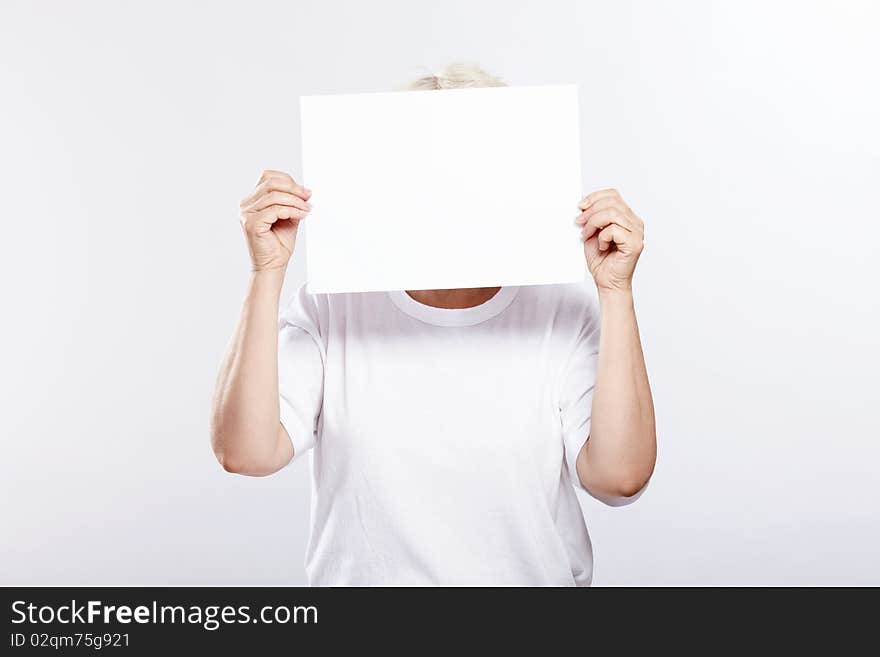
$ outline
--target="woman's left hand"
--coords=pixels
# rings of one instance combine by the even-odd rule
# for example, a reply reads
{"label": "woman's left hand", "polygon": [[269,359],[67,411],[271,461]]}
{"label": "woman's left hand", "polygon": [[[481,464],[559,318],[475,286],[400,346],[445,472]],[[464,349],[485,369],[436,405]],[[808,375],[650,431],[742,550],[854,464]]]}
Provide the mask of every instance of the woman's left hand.
{"label": "woman's left hand", "polygon": [[600,291],[631,290],[634,270],[644,246],[644,223],[627,205],[616,190],[608,189],[595,192],[585,197],[578,206],[582,211],[575,222],[582,227],[584,250],[589,269]]}

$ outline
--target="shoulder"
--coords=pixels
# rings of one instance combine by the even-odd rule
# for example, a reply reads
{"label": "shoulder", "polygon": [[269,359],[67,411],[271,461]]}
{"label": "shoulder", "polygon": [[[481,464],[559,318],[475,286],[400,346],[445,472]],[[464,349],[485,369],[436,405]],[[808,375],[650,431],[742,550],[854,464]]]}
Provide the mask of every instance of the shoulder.
{"label": "shoulder", "polygon": [[331,294],[321,293],[313,294],[308,292],[307,285],[303,283],[283,305],[280,317],[282,325],[286,323],[304,328],[308,330],[313,327],[323,332],[331,323],[344,324],[353,319],[361,319],[365,316],[382,311],[388,302],[385,293],[366,292],[362,293],[335,293]]}
{"label": "shoulder", "polygon": [[302,284],[291,294],[286,299],[282,299],[280,315],[280,322],[282,325],[287,324],[298,326],[304,324],[312,324],[316,323],[319,314],[318,309],[321,295],[313,295],[308,293],[305,284]]}
{"label": "shoulder", "polygon": [[559,322],[580,326],[591,323],[599,318],[598,292],[592,279],[572,283],[544,285],[522,286],[517,299],[528,311],[540,314],[549,314]]}

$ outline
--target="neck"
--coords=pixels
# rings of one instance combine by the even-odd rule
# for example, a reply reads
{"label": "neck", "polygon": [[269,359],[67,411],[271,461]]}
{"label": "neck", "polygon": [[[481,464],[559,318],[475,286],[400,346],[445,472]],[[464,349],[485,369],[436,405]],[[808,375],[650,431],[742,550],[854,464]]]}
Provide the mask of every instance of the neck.
{"label": "neck", "polygon": [[486,287],[482,288],[469,288],[426,290],[407,291],[408,295],[419,303],[437,308],[450,309],[462,309],[469,308],[483,304],[493,297],[500,291],[501,287]]}

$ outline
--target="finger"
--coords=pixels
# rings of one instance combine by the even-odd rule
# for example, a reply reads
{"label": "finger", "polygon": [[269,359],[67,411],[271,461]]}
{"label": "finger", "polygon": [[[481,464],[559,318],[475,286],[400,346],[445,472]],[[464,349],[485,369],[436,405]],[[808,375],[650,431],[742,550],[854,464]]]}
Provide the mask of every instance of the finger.
{"label": "finger", "polygon": [[283,191],[297,195],[306,200],[311,196],[312,192],[311,190],[296,182],[293,178],[288,175],[278,175],[267,178],[263,183],[266,189],[270,191],[274,190]]}
{"label": "finger", "polygon": [[262,171],[258,184],[272,178],[287,179],[293,181],[292,176],[286,172],[274,170],[267,170]]}
{"label": "finger", "polygon": [[291,220],[298,221],[308,217],[308,212],[286,205],[273,205],[252,214],[259,220],[265,223],[274,223],[279,220]]}
{"label": "finger", "polygon": [[250,205],[245,208],[246,211],[259,211],[273,205],[282,205],[294,207],[304,211],[308,212],[312,209],[311,205],[300,197],[293,194],[281,191],[270,191],[256,198]]}
{"label": "finger", "polygon": [[621,253],[628,254],[640,254],[643,249],[644,243],[643,239],[640,235],[624,229],[616,224],[611,224],[597,234],[598,251],[602,252],[607,251],[613,243]]}
{"label": "finger", "polygon": [[298,183],[288,173],[274,170],[264,170],[258,182],[257,187],[264,183],[271,182],[282,186],[277,188],[300,196],[302,192],[309,196],[312,192]]}
{"label": "finger", "polygon": [[580,202],[578,207],[584,210],[601,198],[614,197],[620,198],[619,192],[615,189],[604,189],[592,193],[584,197]]}
{"label": "finger", "polygon": [[311,191],[298,184],[287,175],[286,177],[274,177],[263,180],[259,183],[252,194],[241,201],[240,206],[244,208],[253,204],[256,199],[261,196],[273,191],[279,191],[284,192],[298,196],[304,200],[308,201],[311,195]]}
{"label": "finger", "polygon": [[627,232],[623,228],[616,224],[610,224],[599,232],[598,237],[598,247],[600,251],[606,251],[613,244],[620,246],[625,246]]}
{"label": "finger", "polygon": [[595,213],[588,219],[583,228],[583,233],[585,238],[589,238],[596,232],[612,224],[616,224],[627,230],[631,230],[631,223],[627,216],[616,208],[609,208]]}
{"label": "finger", "polygon": [[261,210],[244,214],[244,223],[246,230],[253,230],[257,232],[261,232],[269,228],[275,223],[280,220],[290,220],[296,223],[305,218],[308,213],[299,209],[285,205],[274,205]]}
{"label": "finger", "polygon": [[628,216],[632,215],[630,208],[618,197],[606,197],[596,201],[580,214],[576,219],[576,223],[583,225],[593,214],[601,210],[616,208],[624,215]]}

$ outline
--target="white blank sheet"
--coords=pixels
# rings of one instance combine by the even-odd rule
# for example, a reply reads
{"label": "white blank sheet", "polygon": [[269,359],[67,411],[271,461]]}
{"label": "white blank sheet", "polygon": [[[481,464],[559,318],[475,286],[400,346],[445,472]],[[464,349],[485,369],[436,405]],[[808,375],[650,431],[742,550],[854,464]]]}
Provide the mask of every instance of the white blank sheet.
{"label": "white blank sheet", "polygon": [[303,178],[312,192],[313,212],[304,222],[308,292],[321,293],[430,289],[561,283],[585,279],[586,267],[579,231],[574,222],[581,193],[579,119],[577,89],[574,85],[495,88],[315,96],[301,97]]}

